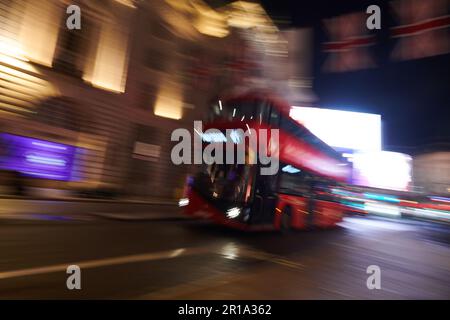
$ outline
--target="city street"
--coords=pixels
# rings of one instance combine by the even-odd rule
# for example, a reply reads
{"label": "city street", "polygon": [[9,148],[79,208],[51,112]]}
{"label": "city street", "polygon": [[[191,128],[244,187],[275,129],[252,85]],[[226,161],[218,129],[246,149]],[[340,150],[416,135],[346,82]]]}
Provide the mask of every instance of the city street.
{"label": "city street", "polygon": [[[79,308],[77,300],[100,300],[101,310],[116,313],[107,301],[140,301],[146,317],[160,315],[198,318],[220,316],[270,316],[261,306],[274,304],[273,316],[304,314],[303,305],[314,304],[314,315],[328,310],[336,316],[336,307],[320,308],[313,300],[372,300],[362,313],[372,313],[374,300],[405,300],[429,313],[435,307],[421,306],[418,300],[450,300],[450,141],[449,58],[450,2],[445,0],[314,1],[234,0],[0,0],[0,299],[13,306],[14,314],[24,310],[39,314],[37,307],[22,307],[22,302],[45,305],[40,300],[64,300],[63,313],[55,312],[53,305],[42,313],[63,319]],[[362,314],[350,306],[343,306],[345,314]],[[126,305],[124,319],[137,309]],[[402,317],[412,307],[401,305]],[[218,303],[229,311],[212,308]]]}
{"label": "city street", "polygon": [[[223,228],[206,222],[179,218],[163,219],[126,219],[114,219],[110,217],[80,214],[78,218],[64,219],[58,217],[16,220],[0,219],[0,299],[54,298],[69,299],[99,298],[126,299],[450,299],[450,269],[449,228],[444,225],[425,222],[392,220],[379,218],[348,217],[336,230],[300,232],[284,235],[275,232],[263,233],[243,233]],[[81,267],[81,290],[68,290],[66,286],[66,267],[73,264]],[[365,284],[369,275],[365,271],[372,264],[381,268],[381,290],[369,290]],[[159,208],[160,214],[169,209]],[[121,208],[126,213],[124,204]]]}

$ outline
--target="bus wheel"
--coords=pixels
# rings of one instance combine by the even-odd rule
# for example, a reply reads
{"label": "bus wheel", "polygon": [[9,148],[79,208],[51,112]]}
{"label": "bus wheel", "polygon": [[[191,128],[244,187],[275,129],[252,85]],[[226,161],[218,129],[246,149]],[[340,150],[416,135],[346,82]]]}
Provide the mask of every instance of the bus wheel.
{"label": "bus wheel", "polygon": [[293,231],[292,224],[291,208],[289,207],[285,207],[283,211],[281,216],[280,227],[280,231],[285,234],[290,232]]}

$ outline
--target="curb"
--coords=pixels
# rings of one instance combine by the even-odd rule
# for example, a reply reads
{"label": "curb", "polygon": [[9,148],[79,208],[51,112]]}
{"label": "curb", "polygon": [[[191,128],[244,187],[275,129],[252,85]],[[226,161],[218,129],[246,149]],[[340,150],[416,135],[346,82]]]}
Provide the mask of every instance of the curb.
{"label": "curb", "polygon": [[172,221],[191,220],[195,220],[190,217],[180,213],[176,214],[156,214],[152,215],[134,214],[127,214],[105,213],[91,213],[91,216],[93,216],[105,219],[119,221]]}
{"label": "curb", "polygon": [[64,202],[72,202],[95,203],[101,203],[124,204],[132,204],[155,205],[169,205],[178,206],[177,200],[142,200],[122,199],[124,200],[116,199],[101,199],[79,198],[52,198],[30,197],[10,197],[0,196],[0,201],[4,200],[15,201],[41,201]]}
{"label": "curb", "polygon": [[154,214],[132,213],[128,214],[112,213],[86,213],[77,215],[75,214],[41,214],[19,213],[14,214],[0,214],[0,223],[14,222],[18,223],[46,221],[61,222],[88,222],[106,220],[135,222],[142,221],[173,221],[196,220],[181,213],[159,214]]}

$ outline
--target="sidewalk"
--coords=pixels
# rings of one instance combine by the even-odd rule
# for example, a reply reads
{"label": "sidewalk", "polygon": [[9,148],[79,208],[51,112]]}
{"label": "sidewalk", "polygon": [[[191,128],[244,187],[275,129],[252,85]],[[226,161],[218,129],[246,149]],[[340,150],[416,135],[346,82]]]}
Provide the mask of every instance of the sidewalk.
{"label": "sidewalk", "polygon": [[157,220],[188,219],[188,217],[183,215],[176,201],[172,199],[97,199],[75,198],[40,198],[6,197],[0,197],[0,220],[62,220],[60,221],[72,220],[85,221],[102,219],[125,220],[133,221],[142,220]]}
{"label": "sidewalk", "polygon": [[22,196],[4,195],[0,195],[0,202],[3,200],[11,200],[34,201],[53,201],[76,202],[87,202],[98,203],[96,202],[105,203],[127,203],[146,204],[177,205],[177,199],[148,198],[113,198],[111,199],[79,197],[64,196],[56,197],[32,196]]}

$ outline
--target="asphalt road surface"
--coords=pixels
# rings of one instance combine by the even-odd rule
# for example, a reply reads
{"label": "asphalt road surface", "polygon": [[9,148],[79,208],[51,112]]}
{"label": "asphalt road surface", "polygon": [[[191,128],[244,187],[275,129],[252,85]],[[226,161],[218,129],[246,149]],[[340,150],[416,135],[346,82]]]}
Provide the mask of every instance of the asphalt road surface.
{"label": "asphalt road surface", "polygon": [[[304,232],[282,235],[275,232],[263,233],[244,233],[226,229],[206,222],[179,219],[120,221],[101,218],[74,220],[59,219],[22,221],[0,221],[0,299],[41,299],[210,299],[450,299],[450,227],[432,223],[356,217],[349,217],[335,230]],[[66,269],[69,265],[78,265],[81,269],[81,290],[68,290],[66,284],[68,276]],[[368,277],[367,268],[372,265],[379,266],[381,273],[381,289],[368,290],[366,283]]]}

